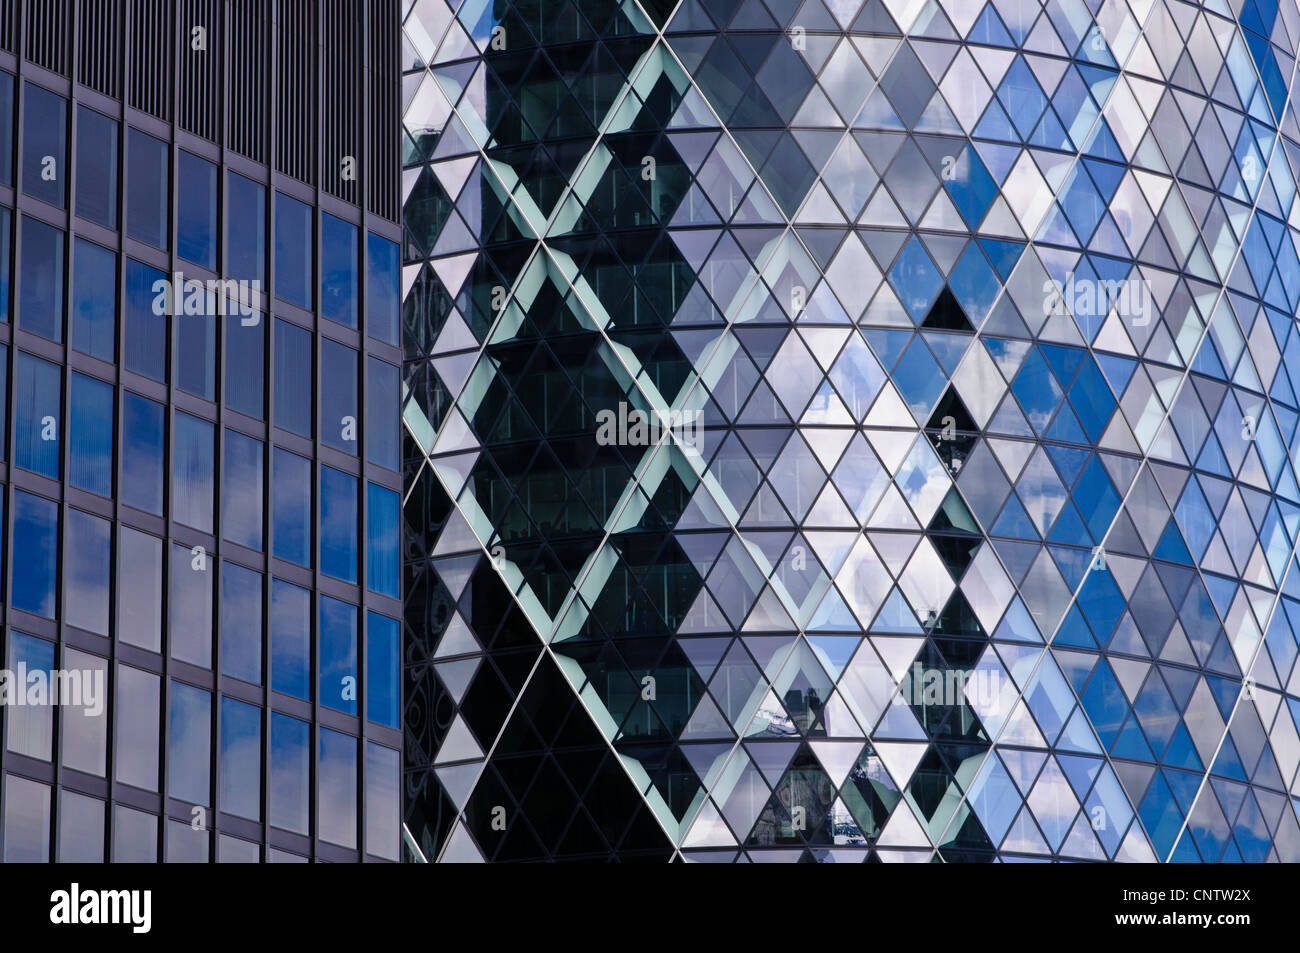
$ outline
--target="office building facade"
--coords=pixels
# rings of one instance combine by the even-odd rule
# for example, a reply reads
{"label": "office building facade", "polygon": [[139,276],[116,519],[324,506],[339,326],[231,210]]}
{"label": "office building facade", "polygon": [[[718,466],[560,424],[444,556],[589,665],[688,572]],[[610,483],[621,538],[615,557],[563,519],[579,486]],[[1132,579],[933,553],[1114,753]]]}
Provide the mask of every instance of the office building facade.
{"label": "office building facade", "polygon": [[413,858],[434,861],[581,860],[741,862],[1296,861],[1300,606],[1297,370],[1300,366],[1295,5],[1268,0],[572,0],[421,0],[404,8],[402,56],[406,481],[406,820]]}
{"label": "office building facade", "polygon": [[400,565],[398,27],[397,0],[78,0],[13,0],[0,7],[0,370],[3,415],[3,682],[0,686],[0,850],[6,861],[348,861],[400,859]]}

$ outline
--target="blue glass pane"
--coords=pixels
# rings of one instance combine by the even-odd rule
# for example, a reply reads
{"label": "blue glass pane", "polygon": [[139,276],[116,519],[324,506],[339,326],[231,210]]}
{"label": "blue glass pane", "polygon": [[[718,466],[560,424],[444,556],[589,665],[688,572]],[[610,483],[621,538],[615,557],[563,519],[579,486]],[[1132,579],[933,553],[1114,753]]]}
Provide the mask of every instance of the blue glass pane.
{"label": "blue glass pane", "polygon": [[266,237],[266,202],[264,186],[232,172],[227,177],[227,228],[226,273],[230,278],[265,284]]}
{"label": "blue glass pane", "polygon": [[310,700],[311,674],[311,612],[310,591],[275,578],[272,583],[271,602],[271,686],[273,690],[306,700]]}
{"label": "blue glass pane", "polygon": [[127,162],[127,230],[130,237],[162,250],[167,250],[169,233],[168,225],[169,147],[166,143],[131,127],[128,133]]}
{"label": "blue glass pane", "polygon": [[119,640],[156,652],[162,649],[162,583],[163,577],[162,554],[162,540],[122,525],[119,536],[117,610],[117,636]]}
{"label": "blue glass pane", "polygon": [[123,415],[124,444],[122,458],[122,477],[120,491],[122,502],[141,510],[161,516],[163,507],[165,416],[164,405],[127,391],[124,396]]}
{"label": "blue glass pane", "polygon": [[171,483],[172,515],[176,521],[207,533],[212,533],[213,505],[214,429],[212,423],[177,411],[175,418],[173,464]]}
{"label": "blue glass pane", "polygon": [[70,384],[71,409],[69,423],[69,480],[72,485],[104,497],[112,496],[114,421],[114,389],[111,384],[73,372]]}
{"label": "blue glass pane", "polygon": [[77,350],[108,362],[115,361],[117,295],[105,293],[105,289],[117,287],[116,253],[79,237],[74,245],[72,305],[70,315],[70,344]]}
{"label": "blue glass pane", "polygon": [[111,543],[112,523],[75,509],[69,509],[65,529],[64,566],[64,620],[67,624],[104,636],[109,634],[110,603]]}
{"label": "blue glass pane", "polygon": [[61,208],[64,206],[67,176],[66,159],[67,125],[67,100],[31,83],[26,83],[25,88],[23,119],[22,188],[24,193]]}
{"label": "blue glass pane", "polygon": [[232,430],[225,430],[225,454],[222,499],[222,525],[224,538],[250,548],[262,550],[263,456],[263,444],[257,440]]}
{"label": "blue glass pane", "polygon": [[370,336],[394,345],[398,344],[398,330],[400,299],[399,249],[397,244],[374,234],[367,234],[367,332]]}
{"label": "blue glass pane", "polygon": [[[15,705],[7,706],[6,745],[8,750],[29,757],[47,761],[51,759],[53,731],[52,707],[48,705]],[[48,675],[54,669],[55,647],[53,642],[11,630],[6,668],[15,674],[10,678],[20,679],[20,666],[25,666],[28,673],[40,672]],[[19,679],[16,684],[20,691],[24,691],[28,685]]]}
{"label": "blue glass pane", "polygon": [[312,374],[313,364],[312,353],[313,341],[310,331],[278,319],[275,323],[275,365],[274,369],[275,425],[306,437],[312,437]]}
{"label": "blue glass pane", "polygon": [[369,589],[395,599],[400,597],[400,494],[368,482],[367,487],[367,549],[366,553],[367,585]]}
{"label": "blue glass pane", "polygon": [[18,323],[22,329],[54,341],[62,341],[63,315],[64,235],[62,231],[33,218],[24,216],[21,221],[21,246],[19,280]]}
{"label": "blue glass pane", "polygon": [[212,667],[212,558],[206,554],[194,552],[190,547],[174,544],[171,549],[170,588],[168,632],[171,657],[205,668]]}
{"label": "blue glass pane", "polygon": [[270,719],[270,821],[273,826],[304,835],[308,833],[310,779],[310,727],[307,723],[274,711]]}
{"label": "blue glass pane", "polygon": [[320,733],[318,771],[318,817],[319,835],[323,840],[349,848],[356,848],[357,806],[357,739],[329,729],[321,728]]}
{"label": "blue glass pane", "polygon": [[173,679],[169,686],[167,795],[193,805],[209,806],[209,797],[211,726],[211,697],[209,692]]}
{"label": "blue glass pane", "polygon": [[265,398],[265,324],[260,314],[255,313],[249,319],[235,313],[226,316],[225,395],[225,406],[255,419],[263,419]]}
{"label": "blue glass pane", "polygon": [[16,465],[57,480],[60,474],[61,389],[62,375],[60,366],[19,351],[17,355],[15,373],[15,437],[14,460]]}
{"label": "blue glass pane", "polygon": [[369,720],[395,729],[399,728],[400,691],[399,682],[400,648],[400,624],[397,620],[371,612],[367,612],[367,669],[366,712]]}
{"label": "blue glass pane", "polygon": [[322,272],[321,277],[321,315],[352,328],[357,327],[358,296],[358,230],[356,226],[328,214],[322,214],[321,233]]}
{"label": "blue glass pane", "polygon": [[117,229],[118,161],[118,122],[83,106],[77,106],[77,125],[76,215],[111,229]]}
{"label": "blue glass pane", "polygon": [[221,627],[221,643],[222,673],[253,684],[261,684],[262,640],[262,577],[260,573],[226,561],[222,567]]}
{"label": "blue glass pane", "polygon": [[8,322],[10,314],[11,286],[11,241],[12,217],[9,209],[0,207],[0,321]]}
{"label": "blue glass pane", "polygon": [[177,252],[180,258],[199,265],[211,271],[216,271],[216,240],[218,215],[217,198],[217,169],[214,164],[181,149],[178,155],[177,169],[178,217]]}
{"label": "blue glass pane", "polygon": [[321,467],[321,510],[319,523],[321,572],[354,584],[357,580],[357,542],[358,536],[357,481],[355,477],[329,467]]}
{"label": "blue glass pane", "polygon": [[13,183],[14,115],[14,78],[11,73],[0,71],[0,184],[11,187]]}
{"label": "blue glass pane", "polygon": [[220,758],[219,773],[220,784],[218,805],[222,812],[255,821],[261,819],[261,709],[225,696],[221,698]]}
{"label": "blue glass pane", "polygon": [[366,853],[394,861],[399,860],[401,831],[401,754],[396,750],[367,741],[366,748]]}
{"label": "blue glass pane", "polygon": [[396,471],[400,468],[400,420],[398,408],[400,381],[398,367],[370,356],[368,363],[366,393],[366,423],[365,436],[368,462]]}
{"label": "blue glass pane", "polygon": [[313,230],[312,225],[313,211],[312,207],[277,191],[275,195],[275,296],[307,310],[313,309]]}
{"label": "blue glass pane", "polygon": [[12,560],[11,604],[16,608],[50,618],[55,614],[58,545],[58,505],[52,501],[16,489],[13,504],[13,552],[22,556]]}
{"label": "blue glass pane", "polygon": [[357,668],[357,607],[323,595],[320,599],[320,673],[319,700],[323,706],[351,714],[357,714],[358,673]]}
{"label": "blue glass pane", "polygon": [[352,349],[329,339],[321,339],[321,414],[322,442],[329,446],[356,455],[358,444],[357,383],[357,352]]}
{"label": "blue glass pane", "polygon": [[[176,351],[174,371],[177,386],[191,394],[210,400],[215,399],[216,347],[217,318],[215,298],[198,284],[185,281],[184,313],[178,313],[172,318]],[[203,313],[191,313],[191,302],[202,302]]]}
{"label": "blue glass pane", "polygon": [[126,310],[123,349],[123,359],[127,369],[160,382],[166,381],[167,340],[166,329],[169,283],[164,273],[128,258],[125,268],[125,304]]}
{"label": "blue glass pane", "polygon": [[312,478],[310,461],[280,448],[274,448],[272,487],[273,539],[273,556],[309,568],[311,553]]}

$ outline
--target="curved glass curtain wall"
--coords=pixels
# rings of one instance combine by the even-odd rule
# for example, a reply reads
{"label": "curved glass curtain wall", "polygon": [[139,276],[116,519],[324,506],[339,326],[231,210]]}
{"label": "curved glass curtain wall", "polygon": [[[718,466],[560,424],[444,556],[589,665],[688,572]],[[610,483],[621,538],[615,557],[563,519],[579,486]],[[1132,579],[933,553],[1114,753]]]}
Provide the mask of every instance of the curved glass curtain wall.
{"label": "curved glass curtain wall", "polygon": [[[1297,859],[1297,631],[1297,324],[1295,46],[1300,14],[1278,2],[1002,0],[691,0],[421,3],[405,15],[407,568],[407,826],[426,860],[618,859],[916,861]],[[638,413],[680,424],[640,438]]]}

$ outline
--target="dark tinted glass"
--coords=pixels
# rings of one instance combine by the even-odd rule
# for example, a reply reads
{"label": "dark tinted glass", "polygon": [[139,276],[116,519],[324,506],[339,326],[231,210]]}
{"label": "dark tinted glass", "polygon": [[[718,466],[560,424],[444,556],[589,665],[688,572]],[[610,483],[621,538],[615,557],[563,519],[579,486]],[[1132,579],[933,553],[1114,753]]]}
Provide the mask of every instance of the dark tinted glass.
{"label": "dark tinted glass", "polygon": [[62,341],[63,313],[64,237],[63,231],[25,215],[22,219],[19,285],[18,324],[22,329],[55,341]]}
{"label": "dark tinted glass", "polygon": [[357,580],[357,478],[324,465],[321,469],[321,501],[319,521],[321,572],[354,584]]}
{"label": "dark tinted glass", "polygon": [[58,551],[58,506],[55,502],[15,489],[13,507],[13,552],[22,554],[21,558],[12,560],[12,574],[10,596],[12,607],[50,618],[54,618]]}
{"label": "dark tinted glass", "polygon": [[275,293],[277,297],[308,310],[313,309],[313,248],[312,207],[277,191],[275,215]]}
{"label": "dark tinted glass", "polygon": [[275,578],[272,585],[271,600],[271,616],[272,688],[276,691],[306,700],[310,698],[311,617],[310,616],[310,591]]}
{"label": "dark tinted glass", "polygon": [[65,202],[67,174],[66,162],[67,122],[67,103],[64,98],[28,82],[25,86],[23,124],[22,192],[62,208]]}
{"label": "dark tinted glass", "polygon": [[62,370],[60,366],[18,351],[15,370],[15,437],[14,460],[16,465],[53,479],[60,477],[60,432],[62,417]]}
{"label": "dark tinted glass", "polygon": [[13,186],[14,117],[14,78],[11,73],[0,71],[0,185]]}
{"label": "dark tinted glass", "polygon": [[221,593],[221,673],[254,684],[261,684],[262,636],[262,577],[260,573],[230,562],[224,562],[222,568]]}
{"label": "dark tinted glass", "polygon": [[70,344],[77,350],[108,362],[114,361],[117,311],[116,278],[116,256],[114,252],[79,237],[74,243],[73,266],[73,297],[70,315]]}
{"label": "dark tinted glass", "polygon": [[118,122],[83,106],[79,106],[77,112],[76,215],[111,229],[117,228],[118,160]]}
{"label": "dark tinted glass", "polygon": [[107,497],[112,496],[114,421],[114,387],[106,382],[73,372],[70,384],[71,411],[69,418],[69,479],[73,486]]}
{"label": "dark tinted glass", "polygon": [[273,383],[275,390],[274,422],[276,426],[307,437],[312,436],[312,336],[310,332],[287,321],[277,320],[275,324],[275,363]]}
{"label": "dark tinted glass", "polygon": [[226,334],[225,373],[225,403],[228,408],[257,419],[264,417],[265,322],[260,314],[255,313],[250,317],[230,313],[225,319]]}
{"label": "dark tinted glass", "polygon": [[211,400],[215,399],[216,339],[218,320],[215,310],[215,298],[205,290],[199,291],[199,285],[187,282],[187,298],[193,290],[192,301],[203,301],[203,313],[190,313],[188,305],[185,313],[172,317],[176,346],[174,371],[177,386],[190,393]]}
{"label": "dark tinted glass", "polygon": [[311,461],[281,448],[275,448],[272,479],[273,555],[301,566],[310,566],[312,496]]}
{"label": "dark tinted glass", "polygon": [[177,253],[182,259],[199,265],[211,271],[216,271],[218,215],[217,168],[213,163],[182,150],[178,154],[177,167],[178,213]]}
{"label": "dark tinted glass", "polygon": [[162,515],[164,482],[163,478],[165,425],[165,411],[161,404],[128,391],[124,396],[122,473],[120,496],[123,502],[138,509],[158,515]]}
{"label": "dark tinted glass", "polygon": [[127,162],[127,229],[129,237],[166,251],[169,237],[168,220],[169,156],[168,144],[131,127],[128,133]]}
{"label": "dark tinted glass", "polygon": [[123,357],[126,368],[160,382],[166,381],[168,292],[169,281],[163,272],[128,258],[125,267],[125,321]]}
{"label": "dark tinted glass", "polygon": [[323,595],[320,599],[320,668],[319,701],[326,707],[356,715],[358,686],[357,671],[357,607]]}
{"label": "dark tinted glass", "polygon": [[399,250],[397,244],[373,234],[367,234],[367,247],[366,330],[370,336],[395,345],[398,341],[398,329],[400,298]]}
{"label": "dark tinted glass", "polygon": [[262,549],[263,453],[262,442],[232,430],[226,430],[222,502],[222,531],[225,539],[256,550]]}
{"label": "dark tinted glass", "polygon": [[353,349],[329,339],[321,339],[321,439],[326,445],[354,454],[358,453],[359,425],[357,417],[357,353]]}
{"label": "dark tinted glass", "polygon": [[177,521],[206,533],[211,533],[213,516],[214,430],[212,423],[177,411],[175,418],[173,457],[171,480],[172,516]]}
{"label": "dark tinted glass", "polygon": [[331,215],[322,214],[322,263],[320,308],[322,315],[353,328],[357,327],[359,251],[357,227]]}
{"label": "dark tinted glass", "polygon": [[365,436],[368,462],[397,471],[400,466],[400,423],[398,408],[400,381],[398,367],[370,356],[367,367],[366,400],[366,425]]}
{"label": "dark tinted glass", "polygon": [[233,172],[227,176],[227,221],[226,276],[239,280],[265,282],[266,216],[266,191],[263,186]]}

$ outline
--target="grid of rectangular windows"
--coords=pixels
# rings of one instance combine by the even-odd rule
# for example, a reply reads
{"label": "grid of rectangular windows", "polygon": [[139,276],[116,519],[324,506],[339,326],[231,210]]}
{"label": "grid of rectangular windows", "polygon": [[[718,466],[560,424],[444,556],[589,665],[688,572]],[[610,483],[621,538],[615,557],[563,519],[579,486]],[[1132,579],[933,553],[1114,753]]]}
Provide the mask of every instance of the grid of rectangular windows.
{"label": "grid of rectangular windows", "polygon": [[75,705],[0,706],[1,856],[7,861],[398,860],[400,837],[400,469],[397,226],[159,119],[69,84],[0,52],[0,514],[4,669],[79,674],[86,688]]}

